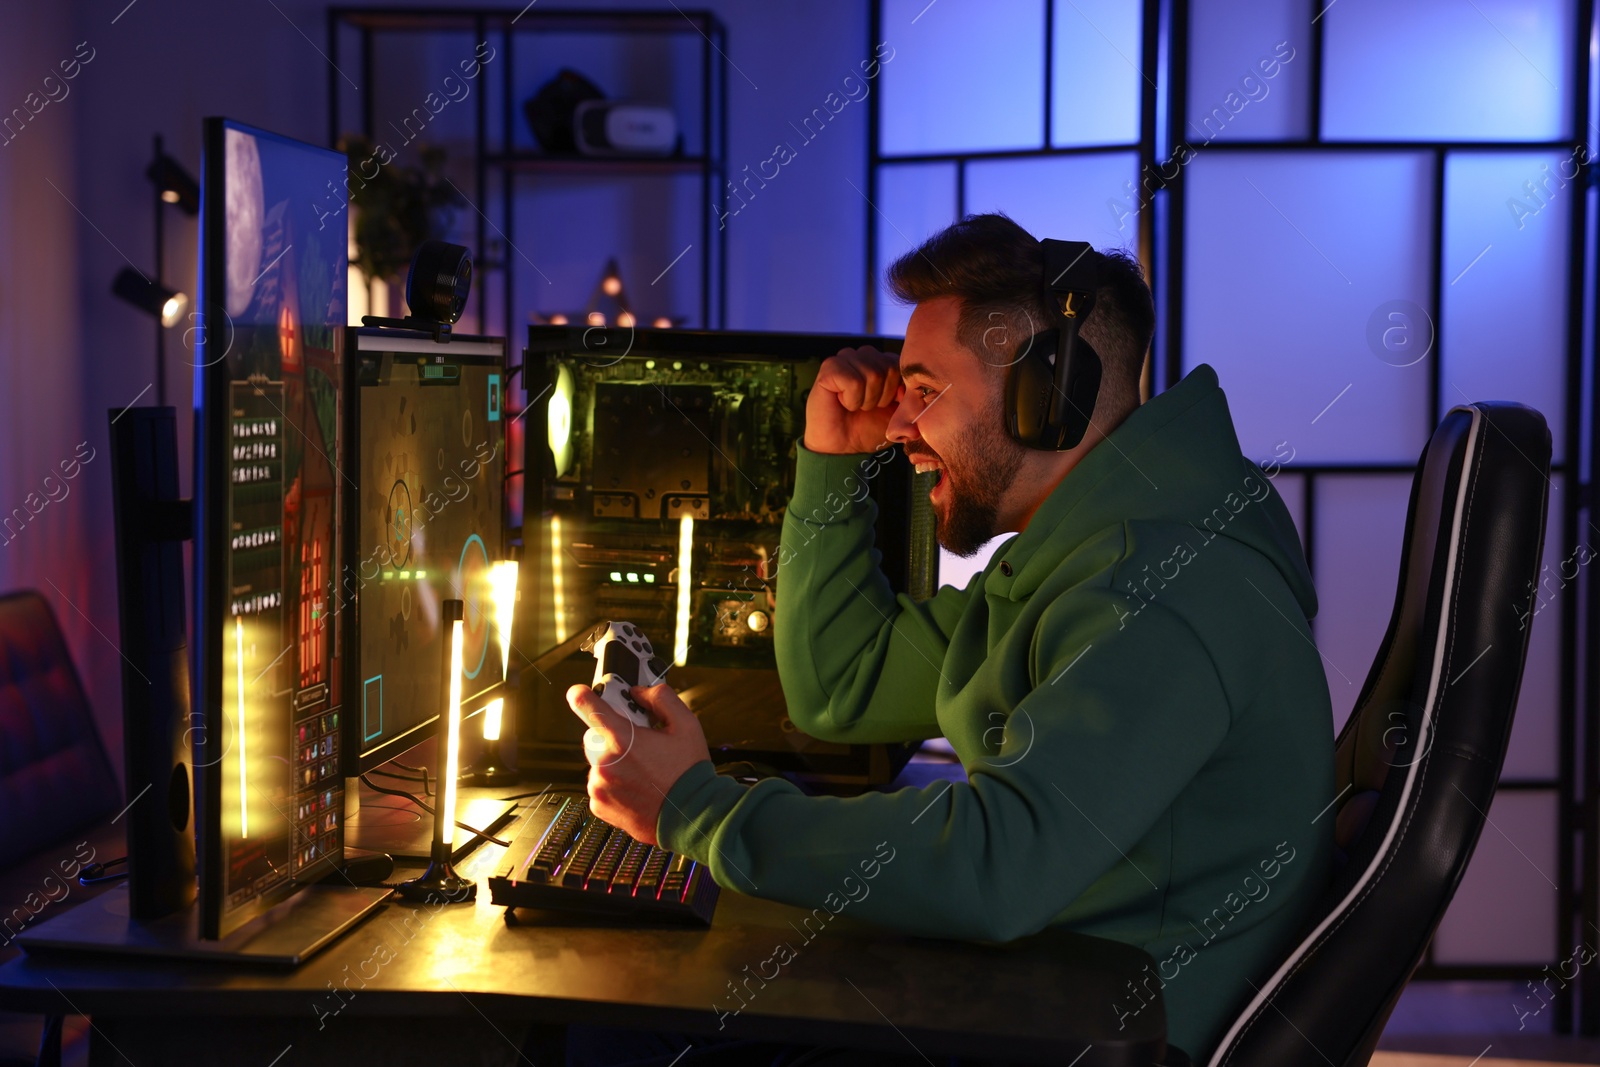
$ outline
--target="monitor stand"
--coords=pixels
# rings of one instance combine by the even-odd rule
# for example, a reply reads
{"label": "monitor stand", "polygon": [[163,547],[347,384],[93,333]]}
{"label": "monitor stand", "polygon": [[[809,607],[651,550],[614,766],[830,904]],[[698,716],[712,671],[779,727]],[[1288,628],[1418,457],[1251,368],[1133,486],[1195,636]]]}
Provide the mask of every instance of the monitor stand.
{"label": "monitor stand", "polygon": [[[398,864],[409,866],[425,865],[430,861],[434,824],[432,817],[403,798],[386,795],[361,786],[359,809],[347,813],[344,826],[346,847],[390,854]],[[486,794],[504,794],[505,788],[458,787],[456,821],[493,834],[509,821],[515,809],[515,802],[502,800]],[[459,863],[482,839],[456,825],[452,838],[452,862]]]}
{"label": "monitor stand", "polygon": [[51,919],[22,931],[15,939],[29,952],[54,951],[165,957],[294,966],[318,952],[376,910],[392,891],[383,887],[356,887],[320,884],[308,886],[220,940],[200,939],[198,904],[148,923],[132,919],[126,882]]}
{"label": "monitor stand", "polygon": [[[442,761],[437,756],[437,738],[430,736],[395,758],[367,772],[370,776],[345,778],[344,845],[348,848],[389,854],[398,866],[425,867],[431,863],[435,818],[406,797],[378,791],[373,784],[422,799],[423,784],[414,777],[418,767],[436,769]],[[473,786],[465,774],[457,780],[455,821],[492,835],[510,821],[516,809],[516,801],[500,799],[509,787]],[[484,839],[456,824],[452,833],[451,862],[458,864]],[[431,769],[428,777],[433,793],[425,799],[436,810],[439,781]]]}

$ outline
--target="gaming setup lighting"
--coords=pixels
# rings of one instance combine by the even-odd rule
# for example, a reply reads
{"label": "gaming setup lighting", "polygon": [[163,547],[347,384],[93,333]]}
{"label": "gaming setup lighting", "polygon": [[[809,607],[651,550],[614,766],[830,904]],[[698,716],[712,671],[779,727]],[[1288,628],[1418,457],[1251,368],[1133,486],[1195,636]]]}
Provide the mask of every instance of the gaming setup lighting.
{"label": "gaming setup lighting", "polygon": [[571,371],[565,367],[559,367],[548,404],[547,435],[549,446],[555,462],[557,476],[564,475],[572,465],[573,453],[572,445],[574,380]]}
{"label": "gaming setup lighting", "polygon": [[161,149],[158,138],[155,157],[145,172],[147,177],[157,189],[160,199],[165,203],[175,205],[188,216],[197,216],[200,208],[200,184],[175,160]]}
{"label": "gaming setup lighting", "polygon": [[456,602],[454,609],[446,609],[445,616],[450,633],[446,703],[441,720],[445,727],[442,732],[445,748],[443,763],[438,778],[442,784],[442,810],[446,817],[437,820],[443,844],[453,846],[453,818],[459,773],[460,728],[463,662],[464,628],[462,604]]}
{"label": "gaming setup lighting", "polygon": [[434,814],[434,832],[429,866],[419,878],[398,884],[397,891],[406,899],[440,902],[464,903],[476,899],[476,882],[456,874],[451,861],[460,758],[460,734],[464,643],[463,600],[451,599],[442,603],[442,619],[449,637],[446,643],[443,663],[445,708],[439,719],[438,741],[442,758],[438,773],[440,787]]}
{"label": "gaming setup lighting", "polygon": [[550,547],[551,587],[556,643],[561,644],[567,640],[566,617],[567,611],[564,569],[564,557],[563,532],[560,516],[552,515],[550,519]]}
{"label": "gaming setup lighting", "polygon": [[674,646],[674,663],[682,667],[687,661],[691,615],[691,601],[692,591],[691,570],[693,539],[693,517],[686,514],[680,518],[679,550],[678,555],[676,620]]}
{"label": "gaming setup lighting", "polygon": [[490,572],[491,596],[495,612],[494,620],[502,658],[502,677],[507,677],[509,670],[509,659],[511,647],[511,636],[517,592],[519,564],[514,558],[493,563]]}
{"label": "gaming setup lighting", "polygon": [[[442,602],[442,618],[448,638],[444,661],[443,710],[439,718],[438,749],[442,757],[437,772],[440,789],[434,816],[434,833],[429,866],[422,876],[397,887],[405,898],[459,903],[475,900],[476,882],[459,876],[451,865],[458,783],[461,776],[461,734],[464,663],[464,601],[453,599]],[[489,580],[493,621],[501,651],[504,678],[508,672],[513,618],[517,596],[518,560],[500,560],[491,566]],[[477,771],[476,781],[493,786],[515,779],[515,770],[495,766],[495,755],[503,730],[506,698],[501,695],[484,707],[482,738],[489,743],[486,765]]]}
{"label": "gaming setup lighting", "polygon": [[235,615],[234,623],[237,711],[236,740],[240,806],[240,837],[246,840],[249,836],[247,761],[247,737],[246,693],[244,675],[244,651],[243,616]]}
{"label": "gaming setup lighting", "polygon": [[172,327],[181,320],[189,305],[189,301],[186,294],[168,287],[144,275],[132,266],[123,268],[116,276],[112,288],[113,294],[130,304],[156,316],[163,327]]}
{"label": "gaming setup lighting", "polygon": [[[515,558],[492,563],[489,579],[494,624],[502,660],[502,677],[508,694],[510,690],[509,665],[512,629],[518,592],[519,563]],[[501,753],[507,697],[501,696],[490,701],[484,708],[482,725],[483,755],[473,777],[474,784],[494,786],[512,783],[518,779],[513,760],[509,766],[501,764]],[[514,748],[514,737],[507,741]]]}
{"label": "gaming setup lighting", "polygon": [[[572,314],[557,312],[532,315],[534,323],[558,326],[579,322],[589,327],[604,327],[611,325],[624,329],[635,328],[640,322],[629,301],[616,258],[610,258],[606,263],[599,281],[591,292],[584,312]],[[673,327],[676,321],[670,316],[658,316],[651,320],[653,328],[664,329]]]}
{"label": "gaming setup lighting", "polygon": [[484,713],[483,736],[486,741],[496,742],[500,740],[504,705],[504,698],[497,698],[486,705]]}
{"label": "gaming setup lighting", "polygon": [[162,280],[164,265],[164,208],[169,205],[177,206],[186,215],[197,216],[200,208],[200,185],[187,170],[164,151],[161,136],[154,137],[153,157],[145,173],[157,194],[154,203],[155,267],[153,278],[129,265],[115,276],[111,290],[115,296],[156,317],[158,323],[154,366],[157,404],[166,404],[166,378],[164,356],[164,330],[180,323],[189,308],[190,298],[181,291],[168,287]]}

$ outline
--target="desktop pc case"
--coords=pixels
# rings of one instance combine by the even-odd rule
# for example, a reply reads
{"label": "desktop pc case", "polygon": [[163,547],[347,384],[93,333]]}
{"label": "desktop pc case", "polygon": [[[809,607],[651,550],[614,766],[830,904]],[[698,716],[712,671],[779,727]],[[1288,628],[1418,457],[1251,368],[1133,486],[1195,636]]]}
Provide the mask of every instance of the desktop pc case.
{"label": "desktop pc case", "polygon": [[[823,359],[846,347],[868,344],[898,352],[898,338],[782,333],[531,326],[525,360],[526,388],[524,562],[516,647],[532,668],[521,671],[521,764],[536,777],[582,776],[582,723],[567,709],[566,687],[591,681],[595,662],[580,646],[600,621],[631,620],[648,634],[661,658],[674,661],[668,679],[700,718],[716,763],[741,773],[782,774],[817,790],[846,792],[891,780],[915,746],[842,745],[801,734],[789,718],[774,658],[773,627],[781,585],[775,572],[783,518],[791,493],[807,398]],[[871,481],[882,566],[894,589],[921,600],[936,589],[938,553],[927,486],[897,449]]]}

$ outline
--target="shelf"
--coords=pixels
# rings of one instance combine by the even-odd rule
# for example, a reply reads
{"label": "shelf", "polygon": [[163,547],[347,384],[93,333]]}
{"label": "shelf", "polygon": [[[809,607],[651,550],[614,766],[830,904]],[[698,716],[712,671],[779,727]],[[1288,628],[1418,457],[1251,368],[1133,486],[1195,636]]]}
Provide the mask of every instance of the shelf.
{"label": "shelf", "polygon": [[[727,29],[712,11],[675,5],[647,11],[554,9],[521,0],[497,7],[481,6],[354,7],[342,5],[328,8],[329,143],[355,126],[371,134],[381,110],[368,93],[352,98],[354,84],[339,75],[338,64],[350,56],[359,61],[361,86],[376,86],[375,69],[395,61],[387,54],[409,35],[473,32],[490,40],[504,58],[485,69],[478,106],[472,113],[471,181],[482,196],[464,222],[473,232],[463,241],[483,256],[474,264],[483,281],[472,293],[477,321],[484,333],[503,333],[515,343],[527,328],[518,283],[530,266],[506,234],[543,233],[568,185],[593,181],[652,205],[695,184],[699,217],[680,220],[697,223],[699,308],[684,308],[697,322],[715,325],[727,321],[726,227],[719,224],[717,197],[701,195],[709,183],[720,185],[728,173]],[[540,34],[593,34],[648,51],[693,49],[700,73],[694,93],[680,87],[677,108],[704,119],[689,154],[680,140],[675,155],[591,156],[542,152],[520,119],[521,101],[514,98],[516,58],[538,43]],[[498,98],[498,113],[492,121],[485,99]],[[564,220],[563,240],[582,240]],[[558,55],[563,43],[552,40]],[[491,315],[490,298],[498,305]]]}
{"label": "shelf", "polygon": [[709,166],[713,171],[720,170],[720,164],[703,156],[639,156],[613,157],[570,155],[550,155],[534,152],[515,152],[507,154],[487,154],[484,159],[486,165],[522,171],[565,172],[588,173],[602,171],[648,173],[675,172],[697,172]]}
{"label": "shelf", "polygon": [[436,8],[422,7],[407,10],[337,7],[330,9],[329,16],[335,22],[365,31],[433,31],[444,30],[473,31],[479,19],[495,30],[618,33],[704,33],[719,28],[710,12],[697,9],[671,12],[622,10],[593,12],[538,9],[530,4],[502,8]]}

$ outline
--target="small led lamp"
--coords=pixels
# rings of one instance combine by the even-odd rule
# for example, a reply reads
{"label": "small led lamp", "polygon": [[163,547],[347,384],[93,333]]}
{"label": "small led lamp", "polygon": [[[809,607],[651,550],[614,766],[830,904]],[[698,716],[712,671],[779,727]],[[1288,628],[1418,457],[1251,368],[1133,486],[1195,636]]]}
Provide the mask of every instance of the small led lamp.
{"label": "small led lamp", "polygon": [[481,757],[472,778],[474,785],[499,786],[515,782],[518,777],[514,759],[503,759],[503,744],[514,752],[515,744],[514,729],[509,739],[505,735],[507,703],[511,692],[509,670],[512,628],[517,598],[519,563],[515,558],[495,562],[490,569],[489,580],[493,619],[502,659],[502,689],[508,696],[497,697],[486,705],[483,712]]}
{"label": "small led lamp", "polygon": [[160,148],[158,141],[155,157],[146,170],[146,176],[156,188],[162,202],[175,205],[188,216],[198,216],[200,207],[200,187],[196,179],[180,164]]}
{"label": "small led lamp", "polygon": [[452,850],[460,756],[460,733],[463,667],[464,603],[460,599],[443,600],[442,617],[446,637],[443,668],[445,702],[439,718],[438,745],[442,757],[436,778],[440,784],[434,815],[434,829],[429,867],[417,878],[400,884],[396,887],[402,898],[437,903],[461,903],[473,901],[476,896],[476,883],[457,874],[452,865]]}
{"label": "small led lamp", "polygon": [[132,267],[125,267],[115,277],[112,289],[113,294],[130,304],[156,316],[164,327],[172,327],[180,321],[189,304],[187,295],[146,277]]}

